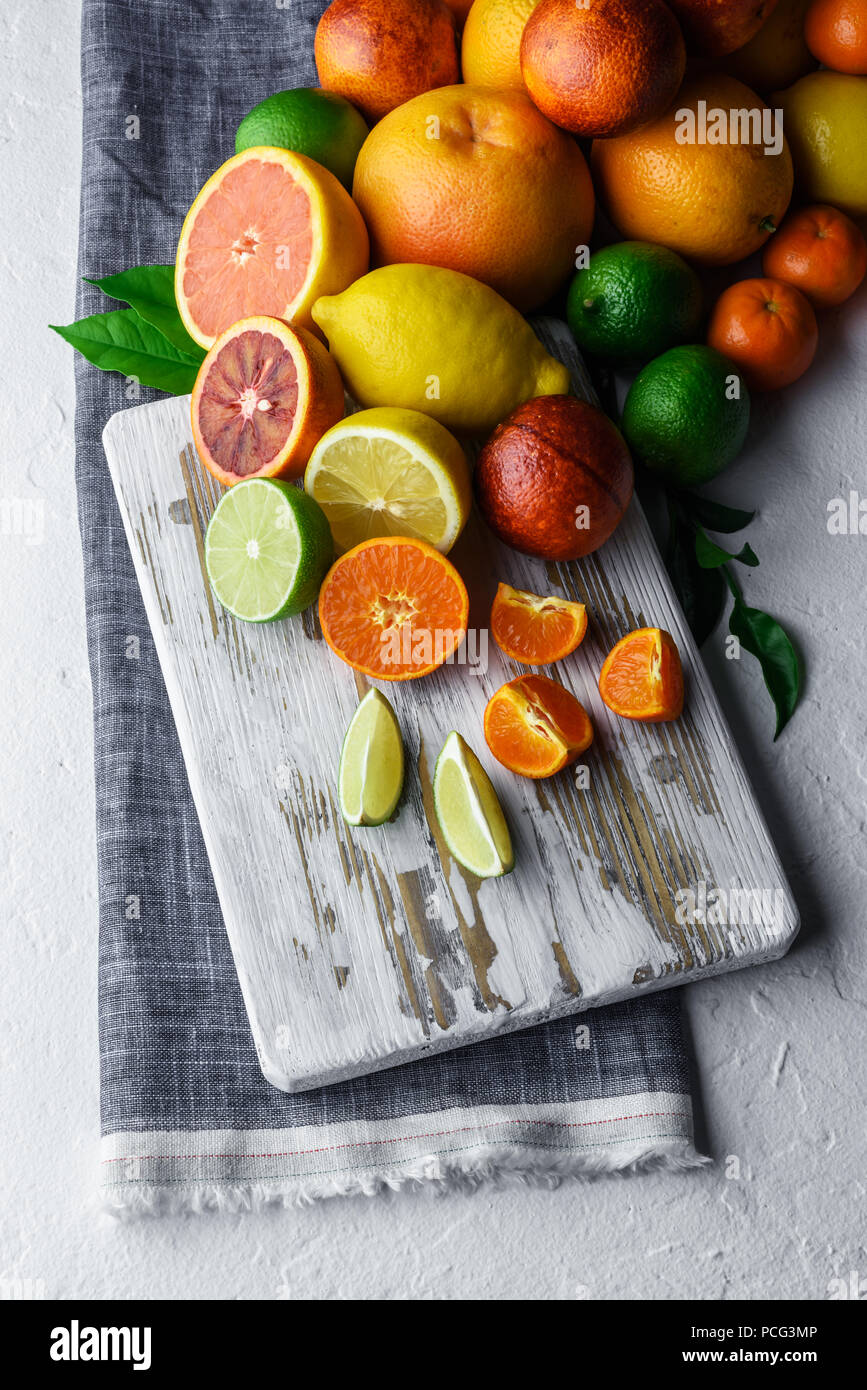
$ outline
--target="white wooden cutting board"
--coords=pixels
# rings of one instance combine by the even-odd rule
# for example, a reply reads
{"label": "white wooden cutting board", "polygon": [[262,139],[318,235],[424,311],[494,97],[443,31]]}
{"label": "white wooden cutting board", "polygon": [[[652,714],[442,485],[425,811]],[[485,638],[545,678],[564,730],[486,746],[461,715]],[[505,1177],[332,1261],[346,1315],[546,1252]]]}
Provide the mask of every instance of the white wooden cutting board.
{"label": "white wooden cutting board", "polygon": [[[243,625],[224,611],[210,593],[202,548],[208,519],[222,490],[198,464],[189,429],[188,397],[133,408],[111,417],[104,434],[105,450],[172,708],[262,1069],[274,1086],[293,1091],[330,1083],[639,993],[775,957],[785,952],[798,927],[797,911],[740,760],[637,500],[612,540],[583,562],[547,566],[501,546],[474,517],[452,554],[473,597],[465,661],[481,656],[492,595],[500,578],[534,592],[557,590],[588,604],[589,630],[581,648],[552,671],[589,708],[597,736],[578,766],[540,783],[512,776],[486,752],[482,713],[490,693],[521,670],[489,642],[486,662],[449,666],[420,681],[381,686],[396,708],[407,750],[407,787],[395,821],[379,828],[349,828],[338,813],[336,782],[342,735],[368,683],[335,657],[321,638],[315,610],[275,625]],[[507,813],[516,850],[516,871],[502,879],[480,882],[449,858],[432,811],[431,775],[438,752],[451,729],[462,732],[486,765]],[[685,713],[678,722],[647,727],[619,719],[603,706],[595,684],[605,654],[621,635],[644,624],[670,630],[683,656],[687,691]],[[556,349],[573,370],[576,392],[587,394],[589,384],[564,334]],[[556,330],[550,322],[536,327],[543,339]]]}

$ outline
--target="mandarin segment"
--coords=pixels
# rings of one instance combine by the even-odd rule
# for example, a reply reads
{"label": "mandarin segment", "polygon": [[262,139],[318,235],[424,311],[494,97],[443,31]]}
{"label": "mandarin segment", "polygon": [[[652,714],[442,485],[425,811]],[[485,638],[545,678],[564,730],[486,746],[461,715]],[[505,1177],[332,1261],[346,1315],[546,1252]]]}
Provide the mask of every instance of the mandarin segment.
{"label": "mandarin segment", "polygon": [[551,776],[576,760],[592,742],[593,730],[589,715],[574,695],[562,685],[546,676],[533,674],[520,676],[501,687],[489,700],[484,714],[484,731],[487,744],[494,757],[513,772],[534,779]]}
{"label": "mandarin segment", "polygon": [[403,537],[370,539],[347,552],[332,566],[323,583],[319,600],[319,615],[324,638],[333,651],[350,666],[375,678],[393,681],[411,680],[427,674],[452,657],[466,636],[469,606],[467,589],[453,564],[426,542]]}
{"label": "mandarin segment", "polygon": [[492,636],[502,651],[515,660],[530,665],[550,664],[573,652],[583,640],[587,627],[587,615],[585,605],[552,594],[540,596],[500,582],[491,610],[490,625]]}
{"label": "mandarin segment", "polygon": [[607,707],[622,717],[644,722],[665,722],[678,718],[683,709],[684,687],[681,660],[676,644],[668,632],[658,628],[642,628],[629,633],[616,644],[605,660],[599,679],[599,692]]}

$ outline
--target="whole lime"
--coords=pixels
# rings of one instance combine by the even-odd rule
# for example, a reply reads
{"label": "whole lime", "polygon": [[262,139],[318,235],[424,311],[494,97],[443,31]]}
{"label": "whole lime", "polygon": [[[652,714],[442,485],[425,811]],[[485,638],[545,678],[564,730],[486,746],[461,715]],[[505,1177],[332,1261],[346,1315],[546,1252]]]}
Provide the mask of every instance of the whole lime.
{"label": "whole lime", "polygon": [[703,297],[700,281],[694,270],[676,252],[648,242],[626,241],[605,248],[592,256],[587,267],[577,272],[570,286],[566,313],[574,339],[582,351],[616,365],[641,364],[674,346],[695,338],[701,317]]}
{"label": "whole lime", "polygon": [[672,348],[647,365],[635,379],[626,399],[620,427],[636,461],[681,488],[699,485],[712,479],[732,462],[743,446],[749,423],[750,408],[749,395],[742,376],[731,361],[713,349],[699,344]]}
{"label": "whole lime", "polygon": [[354,106],[338,94],[315,89],[300,88],[277,92],[263,100],[244,117],[237,130],[235,142],[236,153],[261,145],[282,147],[307,156],[330,170],[346,187],[350,189],[357,155],[369,132],[366,122]]}

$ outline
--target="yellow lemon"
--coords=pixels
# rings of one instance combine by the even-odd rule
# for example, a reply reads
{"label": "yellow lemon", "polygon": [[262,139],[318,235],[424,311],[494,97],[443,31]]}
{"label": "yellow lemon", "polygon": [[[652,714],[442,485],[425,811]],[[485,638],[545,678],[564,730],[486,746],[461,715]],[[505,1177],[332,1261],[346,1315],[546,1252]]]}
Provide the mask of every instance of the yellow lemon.
{"label": "yellow lemon", "polygon": [[773,105],[782,107],[784,131],[791,150],[798,188],[807,200],[831,204],[856,218],[867,214],[867,77],[822,70],[804,76],[787,90],[774,96]]}
{"label": "yellow lemon", "polygon": [[343,552],[368,539],[384,536],[405,536],[425,540],[445,554],[452,548],[469,516],[472,494],[469,465],[461,445],[447,429],[429,416],[413,410],[383,407],[357,412],[324,433],[305,468],[304,489],[320,504],[330,525],[337,551]]}
{"label": "yellow lemon", "polygon": [[459,272],[426,265],[394,264],[368,273],[340,294],[318,298],[312,309],[314,321],[325,332],[349,392],[361,406],[396,406],[428,414],[452,431],[486,435],[518,405],[535,396],[568,393],[570,385],[568,370],[547,353],[524,318],[493,289]]}
{"label": "yellow lemon", "polygon": [[524,27],[540,0],[474,0],[465,24],[462,41],[461,65],[464,83],[487,87],[526,90],[521,71],[520,58],[520,45]]}

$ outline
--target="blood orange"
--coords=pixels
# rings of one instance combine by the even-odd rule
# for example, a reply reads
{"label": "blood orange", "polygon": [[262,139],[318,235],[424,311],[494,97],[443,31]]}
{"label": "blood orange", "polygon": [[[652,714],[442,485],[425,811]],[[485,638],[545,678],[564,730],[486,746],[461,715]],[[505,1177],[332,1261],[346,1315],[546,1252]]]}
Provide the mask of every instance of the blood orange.
{"label": "blood orange", "polygon": [[591,553],[606,541],[625,514],[633,489],[633,468],[630,453],[619,431],[599,408],[565,394],[532,399],[517,408],[499,425],[481,451],[475,473],[478,500],[485,519],[501,540],[521,551],[550,560],[572,560]]}
{"label": "blood orange", "polygon": [[324,346],[312,334],[267,316],[241,319],[217,339],[199,369],[191,401],[192,428],[197,451],[205,467],[226,487],[250,477],[299,477],[320,437],[344,416],[344,391],[338,367]]}
{"label": "blood orange", "polygon": [[492,696],[486,707],[484,718],[485,739],[494,757],[513,772],[534,779],[551,776],[573,762],[592,743],[593,729],[589,716],[575,696],[559,683],[543,675],[523,675],[507,683]]}
{"label": "blood orange", "polygon": [[404,681],[425,675],[450,658],[465,638],[468,614],[468,594],[456,567],[429,543],[404,537],[381,538],[364,541],[338,559],[327,575],[320,591],[319,613],[323,636],[334,652],[351,666],[380,680]]}
{"label": "blood orange", "polygon": [[579,646],[587,630],[587,613],[584,605],[551,594],[543,596],[516,589],[500,582],[492,607],[490,621],[491,632],[498,646],[513,659],[531,665],[549,664],[566,656]]}
{"label": "blood orange", "polygon": [[325,168],[303,155],[281,148],[256,145],[226,161],[205,184],[187,214],[178,244],[175,273],[175,293],[179,312],[190,335],[206,349],[232,324],[250,315],[271,315],[312,327],[310,308],[318,296],[340,293],[367,270],[369,257],[368,237],[361,214],[340,182]]}

